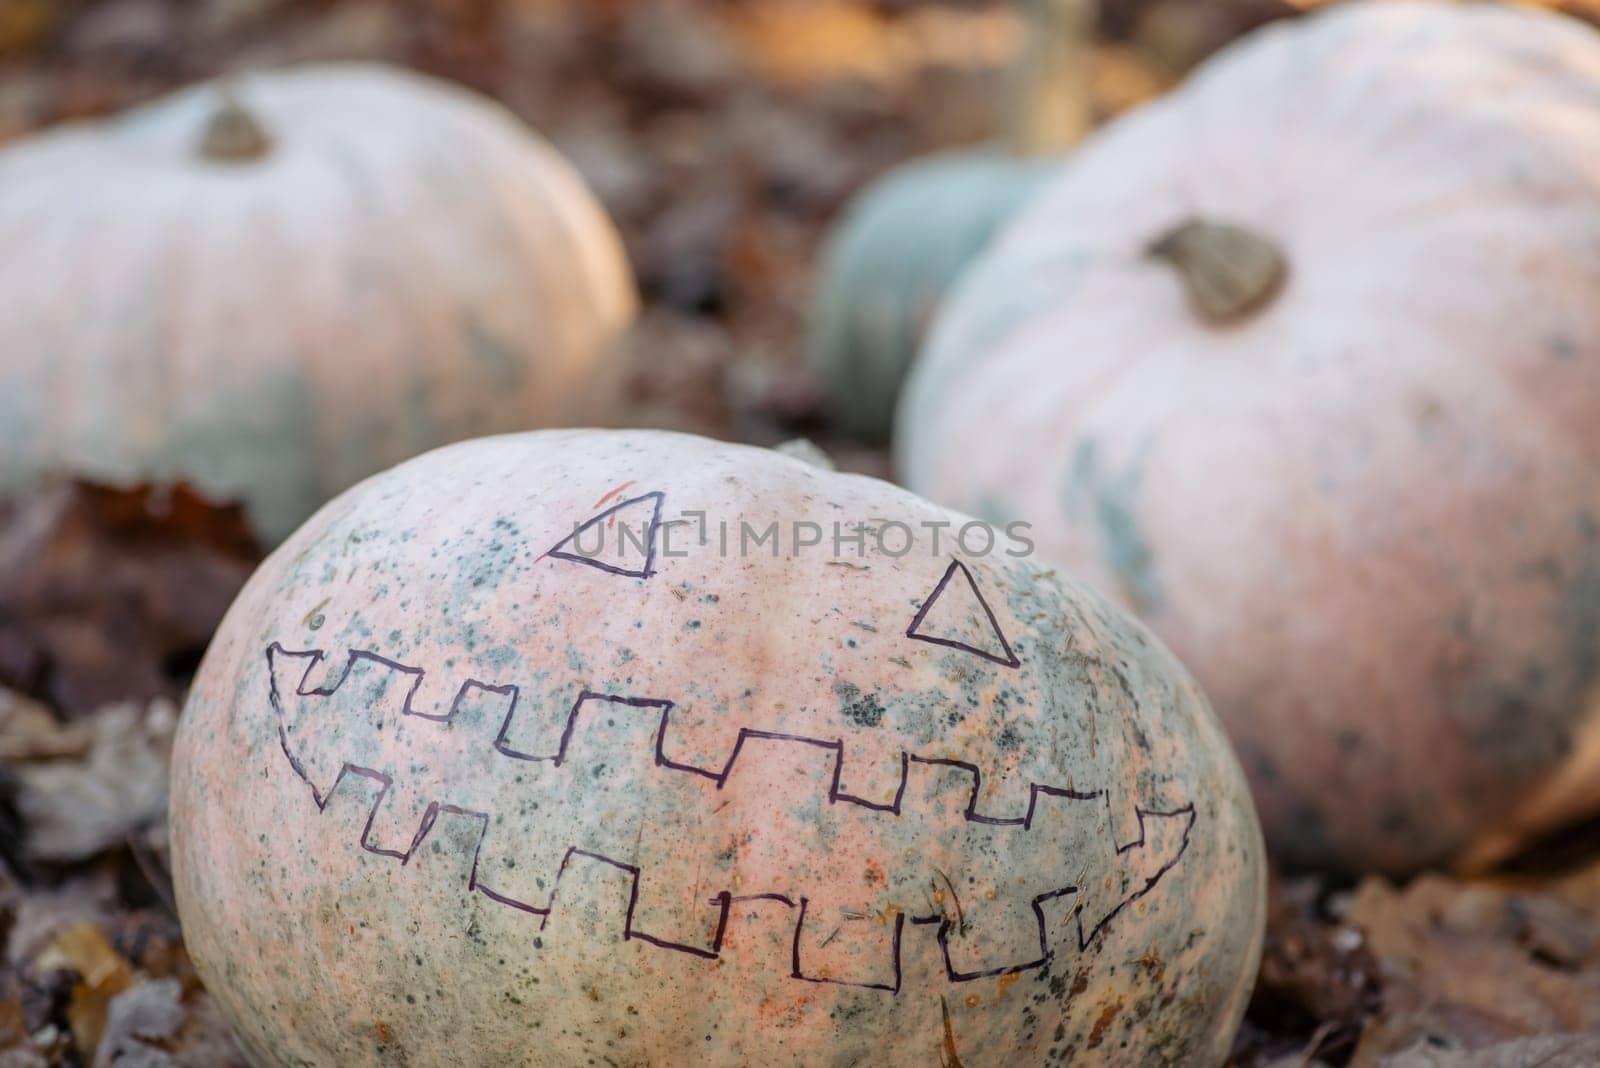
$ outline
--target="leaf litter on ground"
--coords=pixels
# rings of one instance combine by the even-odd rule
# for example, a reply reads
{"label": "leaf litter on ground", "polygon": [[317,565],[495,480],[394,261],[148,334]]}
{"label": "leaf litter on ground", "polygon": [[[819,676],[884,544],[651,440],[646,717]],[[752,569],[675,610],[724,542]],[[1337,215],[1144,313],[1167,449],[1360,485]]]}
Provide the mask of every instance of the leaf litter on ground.
{"label": "leaf litter on ground", "polygon": [[[629,344],[636,396],[649,423],[771,445],[804,434],[848,469],[888,474],[887,456],[836,434],[804,363],[804,318],[818,245],[842,203],[869,180],[911,157],[980,142],[994,134],[1004,65],[1019,36],[1014,5],[996,0],[772,0],[758,5],[724,0],[105,0],[0,0],[0,143],[55,120],[107,114],[205,76],[286,62],[352,59],[391,61],[457,80],[499,98],[571,156],[616,219],[639,274],[646,309]],[[165,773],[175,719],[187,678],[226,606],[260,556],[241,511],[182,487],[117,488],[61,481],[0,505],[0,1068],[97,1064],[227,1066],[244,1063],[185,954],[165,875]],[[1524,1068],[1599,1064],[1600,861],[1600,829],[1593,829],[1555,871],[1467,880],[1431,875],[1399,888],[1374,878],[1350,888],[1304,878],[1275,880],[1260,984],[1231,1059],[1236,1066],[1391,1065],[1397,1068]],[[1104,118],[1152,98],[1210,52],[1259,23],[1317,6],[1320,0],[1105,0],[1090,72],[1097,112]],[[1600,21],[1595,0],[1564,0],[1556,6]]]}

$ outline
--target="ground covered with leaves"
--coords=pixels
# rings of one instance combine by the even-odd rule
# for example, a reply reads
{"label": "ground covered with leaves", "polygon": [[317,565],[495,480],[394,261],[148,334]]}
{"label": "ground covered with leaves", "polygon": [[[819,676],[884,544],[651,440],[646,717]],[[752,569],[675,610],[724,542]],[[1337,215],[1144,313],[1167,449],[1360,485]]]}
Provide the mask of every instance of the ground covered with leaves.
{"label": "ground covered with leaves", "polygon": [[[765,444],[808,433],[850,468],[886,474],[886,456],[835,432],[803,361],[804,312],[824,226],[862,184],[904,159],[993,136],[1003,70],[1020,37],[1015,11],[1006,3],[878,0],[0,0],[0,143],[53,122],[108,113],[198,78],[294,61],[354,58],[397,62],[466,83],[497,97],[551,138],[581,169],[621,227],[640,280],[646,308],[632,341],[636,390],[646,422]],[[184,688],[217,621],[261,554],[239,511],[176,488],[121,490],[64,482],[0,507],[0,1068],[95,1064],[224,1066],[243,1063],[186,958],[166,876],[165,772]],[[1505,872],[1469,880],[1433,874],[1399,888],[1376,878],[1350,886],[1313,879],[1276,879],[1259,989],[1235,1048],[1236,1065],[1600,1065],[1600,826],[1540,844]],[[1106,0],[1091,72],[1097,113],[1106,118],[1162,92],[1203,56],[1256,24],[1313,6],[1305,0]],[[1600,5],[1568,0],[1566,8],[1592,18]]]}

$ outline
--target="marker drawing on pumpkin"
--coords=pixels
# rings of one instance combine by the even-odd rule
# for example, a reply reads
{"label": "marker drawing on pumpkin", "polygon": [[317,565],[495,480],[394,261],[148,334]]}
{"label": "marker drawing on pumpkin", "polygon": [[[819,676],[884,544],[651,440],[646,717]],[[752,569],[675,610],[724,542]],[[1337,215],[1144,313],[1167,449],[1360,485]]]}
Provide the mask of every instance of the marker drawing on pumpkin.
{"label": "marker drawing on pumpkin", "polygon": [[[733,904],[769,903],[793,913],[790,978],[895,993],[901,989],[905,923],[932,928],[947,981],[960,983],[1043,968],[1056,956],[1051,933],[1072,925],[1079,953],[1183,859],[1197,816],[1193,803],[1161,812],[1137,807],[1138,836],[1127,843],[1114,839],[1110,791],[1032,782],[1022,813],[980,812],[982,774],[974,762],[901,751],[899,785],[890,802],[870,802],[840,789],[846,741],[743,727],[721,765],[705,767],[671,758],[673,700],[581,691],[569,710],[558,741],[547,752],[518,747],[518,686],[466,679],[442,713],[413,707],[427,672],[366,650],[350,650],[344,665],[321,686],[310,685],[311,673],[328,658],[324,650],[289,651],[275,641],[265,649],[272,704],[283,754],[321,812],[339,795],[359,804],[363,782],[377,786],[358,841],[363,850],[408,864],[443,814],[477,823],[467,889],[548,923],[567,872],[579,862],[621,870],[632,882],[621,937],[700,959],[720,959]],[[739,828],[740,849],[755,857],[783,857],[822,821],[832,832],[831,866],[900,865],[871,886],[815,876],[803,865],[757,864],[772,885],[745,889],[734,877],[716,891],[718,842],[708,841],[699,821],[714,812],[723,827]],[[959,858],[975,873],[1002,852],[1035,884],[956,903],[959,924],[924,888],[937,885],[927,858]],[[629,802],[599,825],[584,818],[612,770],[629,784]],[[499,814],[534,796],[540,805],[539,826],[557,834],[492,832]],[[885,823],[922,837],[922,849],[883,851]],[[496,774],[493,764],[515,760],[523,774]],[[704,842],[700,858],[672,842]],[[389,754],[381,767],[362,751]],[[849,923],[873,914],[881,923]],[[926,900],[925,911],[902,904]]]}
{"label": "marker drawing on pumpkin", "polygon": [[[937,585],[923,602],[906,631],[908,638],[964,651],[1009,668],[1019,668],[1020,661],[1005,637],[993,612],[969,569],[958,560],[952,560]],[[951,582],[959,573],[962,581]]]}
{"label": "marker drawing on pumpkin", "polygon": [[[620,576],[647,579],[654,576],[665,493],[654,491],[626,499],[587,519],[545,553],[547,557],[578,563]],[[597,532],[595,552],[585,551],[583,538],[591,531]],[[630,564],[629,550],[637,554],[637,564]],[[621,519],[625,515],[638,518]]]}

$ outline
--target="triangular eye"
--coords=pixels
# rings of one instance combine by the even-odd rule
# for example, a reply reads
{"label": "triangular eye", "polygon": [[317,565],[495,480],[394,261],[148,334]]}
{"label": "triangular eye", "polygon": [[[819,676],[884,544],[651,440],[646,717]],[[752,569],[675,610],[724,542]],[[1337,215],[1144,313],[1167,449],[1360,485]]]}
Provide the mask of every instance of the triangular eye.
{"label": "triangular eye", "polygon": [[912,639],[962,650],[1007,667],[1019,667],[1020,663],[1002,632],[994,614],[968,568],[959,561],[952,561],[913,619],[905,634]]}
{"label": "triangular eye", "polygon": [[648,578],[655,574],[658,532],[660,527],[664,492],[654,491],[627,499],[588,519],[546,553],[548,557],[583,564],[613,574],[636,578]]}

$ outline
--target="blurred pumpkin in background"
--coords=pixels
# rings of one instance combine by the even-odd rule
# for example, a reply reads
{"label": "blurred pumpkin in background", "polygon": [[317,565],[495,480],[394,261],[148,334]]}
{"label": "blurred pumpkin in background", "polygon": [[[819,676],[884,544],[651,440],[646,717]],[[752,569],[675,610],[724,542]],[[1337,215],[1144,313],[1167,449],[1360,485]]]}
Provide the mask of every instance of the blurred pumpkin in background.
{"label": "blurred pumpkin in background", "polygon": [[942,154],[901,166],[870,186],[852,203],[828,239],[810,319],[809,357],[841,427],[868,440],[885,442],[890,436],[896,398],[939,300],[956,276],[979,254],[994,232],[1031,194],[1091,125],[1088,55],[1094,20],[1095,0],[1025,0],[1027,34],[1014,75],[1002,145]]}
{"label": "blurred pumpkin in background", "polygon": [[574,170],[501,107],[445,83],[377,66],[344,65],[251,75],[233,82],[198,86],[106,122],[71,125],[0,150],[0,488],[16,488],[48,470],[64,469],[111,481],[185,477],[213,495],[242,498],[264,538],[275,542],[335,493],[370,473],[432,446],[482,432],[619,419],[622,385],[612,343],[633,316],[637,298],[619,237]]}
{"label": "blurred pumpkin in background", "polygon": [[949,300],[901,405],[896,458],[912,489],[983,516],[1033,520],[1040,549],[1131,605],[1198,675],[1237,743],[1276,854],[1293,864],[1404,872],[1451,859],[1482,863],[1600,802],[1600,37],[1579,22],[1529,9],[1396,3],[1347,6],[1262,31],[1204,67],[1184,90],[1101,132],[1010,226]]}

